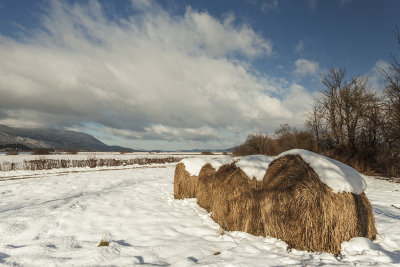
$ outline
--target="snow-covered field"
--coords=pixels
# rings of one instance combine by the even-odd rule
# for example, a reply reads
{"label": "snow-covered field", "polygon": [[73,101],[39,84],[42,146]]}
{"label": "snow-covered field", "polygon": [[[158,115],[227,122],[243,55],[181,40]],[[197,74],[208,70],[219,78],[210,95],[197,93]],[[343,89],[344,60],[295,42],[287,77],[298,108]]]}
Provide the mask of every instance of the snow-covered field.
{"label": "snow-covered field", "polygon": [[127,153],[123,154],[116,152],[81,152],[73,155],[65,154],[35,155],[27,154],[12,155],[0,154],[0,166],[7,164],[12,163],[16,164],[16,169],[20,170],[23,169],[23,163],[29,161],[46,159],[53,160],[77,160],[100,159],[107,159],[124,160],[128,160],[138,158],[156,158],[177,157],[181,157],[181,158],[193,156],[193,154],[185,153],[176,154],[170,153],[153,153],[143,152]]}
{"label": "snow-covered field", "polygon": [[40,159],[44,158],[47,159],[60,159],[83,160],[93,158],[100,158],[104,159],[111,158],[124,160],[122,159],[141,158],[145,157],[149,158],[154,157],[158,158],[163,157],[177,156],[184,157],[192,156],[194,155],[202,157],[208,157],[197,153],[186,153],[182,152],[172,153],[162,153],[140,152],[126,153],[122,154],[118,152],[80,152],[77,154],[61,154],[39,155],[32,155],[29,153],[22,153],[18,155],[7,155],[4,153],[0,153],[0,163],[5,162],[12,162],[17,163],[25,161]]}
{"label": "snow-covered field", "polygon": [[[74,161],[83,161],[94,160],[97,162],[101,160],[107,160],[132,161],[136,159],[157,159],[176,158],[180,159],[190,157],[195,157],[199,158],[210,157],[204,155],[189,153],[153,153],[143,152],[127,153],[123,154],[115,152],[79,152],[79,154],[72,155],[66,154],[36,155],[27,154],[11,155],[0,154],[0,180],[9,177],[14,177],[37,176],[43,174],[47,174],[63,172],[82,171],[88,170],[121,169],[131,168],[133,166],[129,164],[127,166],[123,165],[117,166],[97,166],[93,168],[88,167],[51,168],[33,172],[31,170],[32,161],[60,161],[65,160],[71,163]],[[215,155],[212,157],[222,157],[222,155]]]}
{"label": "snow-covered field", "polygon": [[[376,219],[376,224],[379,234],[377,240],[369,242],[364,239],[354,239],[344,245],[343,255],[339,256],[323,253],[309,253],[304,251],[286,250],[287,246],[284,242],[270,237],[256,237],[242,232],[226,232],[221,236],[218,225],[211,220],[209,214],[197,205],[195,199],[177,200],[173,199],[173,177],[175,164],[144,166],[127,166],[123,169],[80,169],[73,172],[60,169],[56,170],[30,172],[26,179],[0,181],[0,265],[11,266],[128,266],[136,265],[155,266],[336,266],[400,266],[400,193],[400,184],[364,177],[368,186],[366,193],[372,204]],[[106,248],[97,246],[103,237],[111,242]],[[13,172],[16,179],[19,173]]]}

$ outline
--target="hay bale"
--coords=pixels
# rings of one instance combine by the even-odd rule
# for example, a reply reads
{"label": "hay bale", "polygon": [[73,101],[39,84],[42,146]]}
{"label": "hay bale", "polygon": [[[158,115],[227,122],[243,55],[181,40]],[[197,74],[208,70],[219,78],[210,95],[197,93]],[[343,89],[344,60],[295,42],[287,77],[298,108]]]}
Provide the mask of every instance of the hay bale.
{"label": "hay bale", "polygon": [[189,172],[187,171],[186,171],[184,163],[178,163],[176,166],[175,170],[174,179],[174,198],[179,199],[192,198],[196,197],[196,186],[198,177],[196,176],[191,176]]}
{"label": "hay bale", "polygon": [[340,245],[343,241],[347,241],[353,237],[366,237],[374,240],[376,233],[373,211],[365,193],[358,195],[351,193],[333,193],[331,188],[321,182],[315,171],[298,156],[288,155],[271,162],[263,181],[265,191],[261,204],[261,211],[266,235],[278,238],[288,243],[289,247],[301,250],[325,252],[336,254],[340,253]]}
{"label": "hay bale", "polygon": [[233,163],[231,163],[220,167],[218,171],[214,173],[211,188],[212,193],[211,218],[216,222],[224,229],[231,231],[241,231],[256,235],[264,235],[263,224],[260,209],[260,201],[262,182],[250,178],[239,168]]}
{"label": "hay bale", "polygon": [[215,178],[215,175],[216,171],[209,162],[208,164],[204,165],[200,171],[197,181],[196,188],[196,193],[197,203],[203,208],[210,212],[213,201],[213,194],[212,185]]}

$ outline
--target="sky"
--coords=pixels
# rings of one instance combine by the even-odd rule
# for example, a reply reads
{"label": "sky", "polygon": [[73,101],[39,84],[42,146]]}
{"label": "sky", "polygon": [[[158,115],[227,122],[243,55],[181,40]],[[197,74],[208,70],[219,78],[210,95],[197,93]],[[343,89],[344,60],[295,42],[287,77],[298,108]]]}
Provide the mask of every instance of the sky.
{"label": "sky", "polygon": [[204,149],[223,149],[241,144],[249,133],[272,133],[283,123],[302,129],[305,115],[312,107],[314,99],[322,88],[321,76],[333,68],[345,68],[349,77],[356,75],[367,75],[372,90],[382,91],[380,68],[386,68],[392,52],[398,51],[393,31],[399,24],[400,0],[373,1],[369,0],[243,0],[217,1],[213,0],[191,1],[170,0],[160,1],[133,0],[105,1],[60,1],[0,0],[0,124],[18,127],[46,127],[81,131],[91,134],[107,144],[147,150]]}

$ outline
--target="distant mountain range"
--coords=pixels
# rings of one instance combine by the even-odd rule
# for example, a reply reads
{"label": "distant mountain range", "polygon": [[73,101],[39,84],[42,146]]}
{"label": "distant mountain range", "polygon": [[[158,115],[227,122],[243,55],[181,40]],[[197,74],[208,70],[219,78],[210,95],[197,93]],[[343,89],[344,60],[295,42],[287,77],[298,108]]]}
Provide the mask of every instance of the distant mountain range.
{"label": "distant mountain range", "polygon": [[[127,152],[145,152],[146,150],[139,149],[139,150],[118,146],[110,146],[105,144],[91,135],[84,133],[75,131],[44,128],[23,128],[9,127],[4,125],[0,125],[0,151],[9,150],[14,150],[27,151],[39,148],[58,149],[65,149],[63,150],[73,149],[86,151],[117,152],[123,150]],[[188,152],[199,153],[204,151],[221,152],[229,152],[233,151],[233,147],[228,149],[205,149],[173,150],[154,150],[148,152]]]}
{"label": "distant mountain range", "polygon": [[37,148],[60,149],[71,149],[91,151],[116,152],[123,150],[127,152],[134,152],[139,150],[117,146],[108,146],[91,135],[85,133],[67,130],[61,130],[45,128],[21,128],[9,127],[4,125],[0,125],[0,150],[12,149],[25,150],[32,150]]}

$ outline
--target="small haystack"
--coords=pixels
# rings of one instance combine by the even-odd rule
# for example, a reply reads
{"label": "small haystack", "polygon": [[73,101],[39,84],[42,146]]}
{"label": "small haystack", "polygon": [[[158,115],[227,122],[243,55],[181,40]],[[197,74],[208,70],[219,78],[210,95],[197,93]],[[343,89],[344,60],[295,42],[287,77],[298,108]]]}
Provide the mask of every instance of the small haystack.
{"label": "small haystack", "polygon": [[216,222],[224,229],[232,231],[241,231],[256,235],[264,235],[263,223],[260,211],[260,199],[262,182],[255,179],[250,179],[240,168],[236,167],[235,163],[224,165],[214,174],[212,185],[212,191],[213,195],[211,209],[212,214],[211,217]]}
{"label": "small haystack", "polygon": [[179,199],[191,198],[195,198],[196,196],[196,186],[198,177],[196,176],[191,176],[189,172],[187,171],[186,171],[184,163],[178,163],[176,166],[174,177],[174,198]]}
{"label": "small haystack", "polygon": [[300,250],[327,252],[335,254],[340,253],[340,244],[354,237],[366,237],[374,240],[376,233],[373,211],[365,193],[358,194],[350,193],[333,193],[332,189],[325,184],[321,182],[316,172],[298,155],[287,155],[273,161],[266,172],[263,182],[265,192],[260,205],[266,235],[282,239],[291,247]]}
{"label": "small haystack", "polygon": [[196,188],[196,195],[197,201],[199,205],[200,206],[210,212],[213,201],[213,191],[212,187],[215,177],[216,170],[214,169],[210,163],[208,163],[201,168],[197,181]]}

